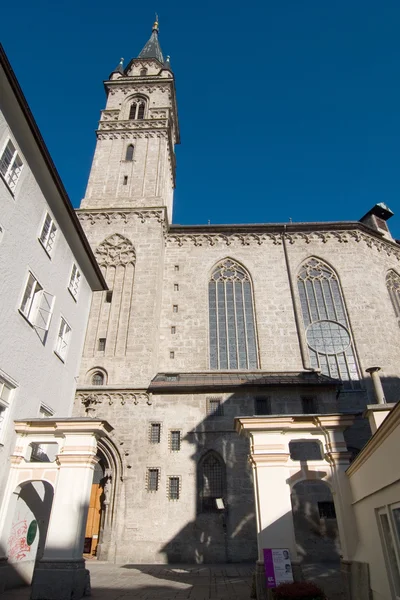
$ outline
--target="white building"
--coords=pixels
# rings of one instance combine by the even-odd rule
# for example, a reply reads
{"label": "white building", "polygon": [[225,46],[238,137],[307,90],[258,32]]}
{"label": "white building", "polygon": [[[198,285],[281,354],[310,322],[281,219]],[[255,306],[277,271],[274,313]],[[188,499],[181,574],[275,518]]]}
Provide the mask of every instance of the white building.
{"label": "white building", "polygon": [[80,359],[93,291],[106,289],[105,283],[77,218],[6,56],[0,46],[0,267],[1,275],[0,300],[0,505],[8,471],[10,451],[15,439],[13,420],[49,416],[69,416],[71,413]]}

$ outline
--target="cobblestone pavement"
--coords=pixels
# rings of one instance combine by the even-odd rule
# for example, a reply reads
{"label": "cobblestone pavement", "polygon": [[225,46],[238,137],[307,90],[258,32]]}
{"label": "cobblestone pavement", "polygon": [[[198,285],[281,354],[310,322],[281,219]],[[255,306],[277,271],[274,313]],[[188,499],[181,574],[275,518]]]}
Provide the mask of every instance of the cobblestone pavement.
{"label": "cobblestone pavement", "polygon": [[[250,564],[204,565],[117,565],[94,561],[86,561],[91,573],[92,595],[93,600],[206,600],[250,600],[252,577],[254,566]],[[307,564],[304,568],[305,578],[315,580],[327,593],[329,600],[342,600],[340,578],[334,565],[317,568]],[[30,588],[21,588],[0,594],[0,600],[29,600]]]}

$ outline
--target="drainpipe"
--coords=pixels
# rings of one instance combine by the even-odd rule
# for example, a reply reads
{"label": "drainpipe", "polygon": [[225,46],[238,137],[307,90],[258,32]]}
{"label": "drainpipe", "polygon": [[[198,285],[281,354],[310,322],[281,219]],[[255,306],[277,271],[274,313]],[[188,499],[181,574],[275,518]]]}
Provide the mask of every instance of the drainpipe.
{"label": "drainpipe", "polygon": [[384,391],[382,385],[381,379],[379,375],[380,367],[375,366],[375,367],[366,368],[366,372],[370,374],[372,379],[373,386],[376,400],[378,404],[386,404],[386,400],[384,395]]}
{"label": "drainpipe", "polygon": [[301,332],[302,332],[302,325],[299,318],[296,302],[295,291],[293,280],[290,267],[289,259],[286,242],[286,232],[287,228],[285,223],[284,226],[284,230],[281,235],[286,266],[293,308],[296,326],[300,349],[301,356],[304,368],[308,370],[312,370],[310,365],[309,360],[308,350]]}

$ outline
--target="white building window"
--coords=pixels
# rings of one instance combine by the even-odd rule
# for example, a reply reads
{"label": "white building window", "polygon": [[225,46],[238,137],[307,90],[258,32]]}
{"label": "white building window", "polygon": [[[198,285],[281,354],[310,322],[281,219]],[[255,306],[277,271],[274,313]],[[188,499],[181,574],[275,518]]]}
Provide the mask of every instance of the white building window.
{"label": "white building window", "polygon": [[400,600],[400,502],[392,505],[383,507],[378,511],[378,517],[384,554],[385,562],[388,573],[393,595],[396,600]]}
{"label": "white building window", "polygon": [[12,141],[9,139],[0,157],[0,172],[11,190],[14,191],[21,173],[23,165],[22,161]]}
{"label": "white building window", "polygon": [[53,249],[56,236],[57,228],[51,216],[47,212],[45,219],[41,232],[39,239],[46,251],[50,255]]}
{"label": "white building window", "polygon": [[70,342],[71,328],[63,317],[61,317],[61,321],[57,339],[57,342],[55,351],[58,356],[64,361],[66,356],[68,347]]}
{"label": "white building window", "polygon": [[80,283],[81,275],[80,271],[79,270],[75,264],[74,263],[71,274],[68,288],[74,299],[76,300],[78,293]]}
{"label": "white building window", "polygon": [[7,424],[7,419],[9,411],[11,399],[12,394],[14,387],[2,378],[0,376],[0,444],[3,443],[6,428]]}
{"label": "white building window", "polygon": [[44,290],[32,273],[29,273],[28,280],[25,289],[20,307],[20,311],[35,328],[42,342],[45,343],[50,323],[53,308],[54,296]]}

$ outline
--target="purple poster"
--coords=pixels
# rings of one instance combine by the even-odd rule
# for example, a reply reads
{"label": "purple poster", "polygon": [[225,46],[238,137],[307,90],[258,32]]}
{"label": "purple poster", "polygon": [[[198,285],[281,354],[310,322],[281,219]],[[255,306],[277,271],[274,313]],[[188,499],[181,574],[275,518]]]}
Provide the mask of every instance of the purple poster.
{"label": "purple poster", "polygon": [[263,549],[264,557],[264,562],[267,588],[273,588],[282,583],[289,583],[293,582],[293,577],[289,549],[279,549],[275,548],[273,549]]}

